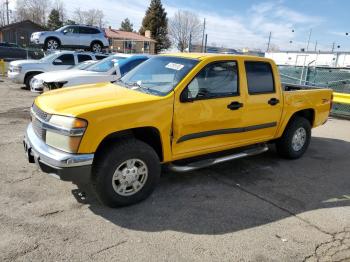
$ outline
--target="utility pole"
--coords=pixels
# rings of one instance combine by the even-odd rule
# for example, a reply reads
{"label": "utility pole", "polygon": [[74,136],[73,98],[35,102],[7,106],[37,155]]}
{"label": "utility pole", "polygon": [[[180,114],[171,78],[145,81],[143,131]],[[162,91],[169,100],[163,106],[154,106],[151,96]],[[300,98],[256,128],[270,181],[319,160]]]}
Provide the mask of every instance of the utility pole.
{"label": "utility pole", "polygon": [[9,7],[9,1],[7,0],[5,1],[6,9],[7,21],[7,25],[9,25],[9,10],[8,5]]}
{"label": "utility pole", "polygon": [[203,28],[202,39],[202,52],[204,52],[204,42],[205,36],[206,22],[206,18],[204,18]]}
{"label": "utility pole", "polygon": [[308,40],[306,50],[307,52],[309,47],[312,31],[312,29],[310,29]]}
{"label": "utility pole", "polygon": [[267,52],[269,52],[271,40],[272,32],[271,33],[270,31],[269,36],[267,47]]}
{"label": "utility pole", "polygon": [[189,37],[188,50],[189,54],[191,51],[191,44],[192,38],[192,34],[191,33]]}
{"label": "utility pole", "polygon": [[317,50],[318,41],[316,39],[315,46],[315,53]]}
{"label": "utility pole", "polygon": [[334,52],[335,44],[335,42],[333,42],[332,47],[332,54]]}
{"label": "utility pole", "polygon": [[207,36],[209,35],[205,34],[205,39],[204,52],[205,54],[207,51]]}

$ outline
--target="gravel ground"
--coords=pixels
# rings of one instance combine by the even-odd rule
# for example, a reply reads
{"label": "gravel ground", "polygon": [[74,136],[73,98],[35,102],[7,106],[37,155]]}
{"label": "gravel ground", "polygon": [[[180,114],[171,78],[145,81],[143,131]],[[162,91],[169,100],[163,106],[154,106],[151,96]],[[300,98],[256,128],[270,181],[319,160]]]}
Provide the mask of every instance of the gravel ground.
{"label": "gravel ground", "polygon": [[164,171],[158,188],[150,198],[140,204],[125,208],[115,209],[106,208],[97,201],[88,185],[78,185],[57,180],[39,171],[35,165],[27,163],[22,146],[22,138],[29,119],[29,110],[35,95],[0,77],[0,261],[350,261],[350,120],[330,119],[326,125],[313,130],[313,138],[309,150],[302,159],[291,161],[280,159],[273,149],[262,155],[231,162],[183,175]]}

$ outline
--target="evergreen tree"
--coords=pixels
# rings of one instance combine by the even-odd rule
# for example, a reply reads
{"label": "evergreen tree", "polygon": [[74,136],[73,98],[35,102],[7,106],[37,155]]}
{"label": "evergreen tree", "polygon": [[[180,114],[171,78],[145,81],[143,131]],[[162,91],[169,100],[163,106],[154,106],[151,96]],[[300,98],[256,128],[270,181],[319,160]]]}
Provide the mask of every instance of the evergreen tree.
{"label": "evergreen tree", "polygon": [[52,9],[49,15],[48,19],[47,28],[51,30],[55,30],[59,28],[63,25],[63,23],[60,19],[60,15],[58,10],[54,9]]}
{"label": "evergreen tree", "polygon": [[119,30],[123,31],[132,32],[133,32],[133,25],[128,18],[125,18],[125,20],[121,22],[121,26]]}
{"label": "evergreen tree", "polygon": [[151,0],[150,6],[147,10],[142,22],[142,26],[140,29],[140,34],[144,35],[146,30],[150,30],[152,38],[157,41],[155,49],[157,53],[165,49],[169,48],[171,44],[168,35],[168,23],[167,14],[164,9],[162,5],[161,0]]}

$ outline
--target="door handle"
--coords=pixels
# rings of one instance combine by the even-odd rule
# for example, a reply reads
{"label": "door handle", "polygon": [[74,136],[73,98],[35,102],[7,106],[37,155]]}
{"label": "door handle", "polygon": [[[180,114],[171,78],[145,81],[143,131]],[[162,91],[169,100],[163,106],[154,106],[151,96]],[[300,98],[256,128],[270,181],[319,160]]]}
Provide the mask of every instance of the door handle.
{"label": "door handle", "polygon": [[276,98],[272,98],[268,101],[268,105],[269,104],[272,106],[277,105],[280,101]]}
{"label": "door handle", "polygon": [[237,110],[242,107],[243,107],[243,103],[242,103],[235,101],[233,102],[228,105],[227,106],[228,109],[233,110]]}

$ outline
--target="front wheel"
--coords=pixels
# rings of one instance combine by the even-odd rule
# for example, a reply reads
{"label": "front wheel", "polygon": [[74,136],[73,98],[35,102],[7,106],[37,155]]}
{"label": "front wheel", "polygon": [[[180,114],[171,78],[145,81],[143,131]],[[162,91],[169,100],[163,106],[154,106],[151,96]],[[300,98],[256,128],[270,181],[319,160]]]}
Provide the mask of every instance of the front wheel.
{"label": "front wheel", "polygon": [[283,157],[291,159],[295,159],[299,158],[304,154],[308,147],[311,139],[311,126],[310,122],[306,119],[302,117],[296,116],[290,122],[287,126],[282,136],[276,143],[277,152]]}
{"label": "front wheel", "polygon": [[59,49],[60,45],[59,41],[57,39],[53,38],[50,38],[46,40],[44,46],[44,50],[47,51],[54,51],[58,49]]}
{"label": "front wheel", "polygon": [[130,140],[120,141],[100,153],[98,158],[94,164],[93,171],[93,182],[96,193],[101,202],[110,207],[127,206],[141,201],[148,197],[153,191],[157,184],[160,176],[160,163],[157,153],[148,145],[141,141],[128,139]]}

